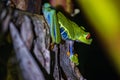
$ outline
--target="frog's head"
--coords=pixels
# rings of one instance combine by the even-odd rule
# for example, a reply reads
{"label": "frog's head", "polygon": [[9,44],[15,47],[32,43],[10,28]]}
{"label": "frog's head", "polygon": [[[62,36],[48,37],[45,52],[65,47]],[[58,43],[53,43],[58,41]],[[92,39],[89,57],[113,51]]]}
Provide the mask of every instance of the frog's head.
{"label": "frog's head", "polygon": [[48,3],[46,3],[43,5],[44,8],[48,8],[52,6]]}
{"label": "frog's head", "polygon": [[92,42],[92,39],[90,33],[85,31],[85,28],[81,26],[79,32],[80,33],[78,37],[78,41],[83,42],[81,43],[89,44],[89,46]]}

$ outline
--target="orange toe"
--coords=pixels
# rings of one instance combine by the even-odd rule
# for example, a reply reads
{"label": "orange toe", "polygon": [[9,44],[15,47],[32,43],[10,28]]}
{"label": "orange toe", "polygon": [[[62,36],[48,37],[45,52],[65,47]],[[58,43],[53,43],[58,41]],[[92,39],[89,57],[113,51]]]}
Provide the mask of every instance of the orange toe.
{"label": "orange toe", "polygon": [[54,46],[54,43],[51,43],[50,45],[50,49],[53,50]]}
{"label": "orange toe", "polygon": [[68,50],[67,55],[68,56],[70,56],[70,52]]}

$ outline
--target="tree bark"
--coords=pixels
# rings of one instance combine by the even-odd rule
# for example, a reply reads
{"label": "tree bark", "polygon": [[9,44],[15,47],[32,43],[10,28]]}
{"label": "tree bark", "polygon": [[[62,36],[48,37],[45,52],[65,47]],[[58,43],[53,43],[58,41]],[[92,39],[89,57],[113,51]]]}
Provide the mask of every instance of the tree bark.
{"label": "tree bark", "polygon": [[[49,28],[44,18],[44,16],[27,12],[15,9],[8,7],[3,7],[5,8],[0,8],[1,13],[0,14],[0,27],[3,35],[4,34],[10,34],[11,38],[10,39],[10,43],[12,43],[13,47],[13,52],[10,52],[10,54],[14,53],[15,54],[11,57],[10,58],[8,62],[8,69],[7,80],[49,80],[85,80],[80,73],[79,69],[77,67],[74,63],[72,63],[66,53],[69,49],[69,46],[68,41],[64,41],[64,43],[60,43],[58,46],[56,43],[53,49],[51,49],[50,42],[51,42]],[[17,70],[14,70],[17,74],[15,77],[14,75],[13,68]],[[13,65],[17,65],[13,67],[10,66]]]}

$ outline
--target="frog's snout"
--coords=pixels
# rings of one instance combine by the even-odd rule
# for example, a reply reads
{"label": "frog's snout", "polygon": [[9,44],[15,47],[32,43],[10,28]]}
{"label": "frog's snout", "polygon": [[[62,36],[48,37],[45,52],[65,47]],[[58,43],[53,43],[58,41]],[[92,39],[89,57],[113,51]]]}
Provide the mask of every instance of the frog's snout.
{"label": "frog's snout", "polygon": [[89,32],[86,37],[86,39],[90,39],[91,38],[91,34]]}

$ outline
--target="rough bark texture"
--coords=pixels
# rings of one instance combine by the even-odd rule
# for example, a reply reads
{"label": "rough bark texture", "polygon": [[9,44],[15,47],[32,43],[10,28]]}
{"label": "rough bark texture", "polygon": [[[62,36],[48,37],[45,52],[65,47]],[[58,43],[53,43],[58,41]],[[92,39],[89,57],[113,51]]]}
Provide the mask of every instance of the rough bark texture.
{"label": "rough bark texture", "polygon": [[12,52],[10,52],[10,53],[12,57],[10,57],[8,63],[8,67],[7,80],[85,80],[80,73],[79,70],[76,65],[69,60],[69,58],[66,53],[67,53],[69,47],[68,41],[65,41],[64,43],[57,45],[55,43],[54,49],[51,49],[50,46],[50,41],[49,28],[43,16],[42,15],[34,14],[28,12],[22,11],[8,7],[4,7],[4,9],[1,5],[0,12],[0,27],[3,35],[8,34],[11,36],[9,39],[7,39],[13,46]]}

